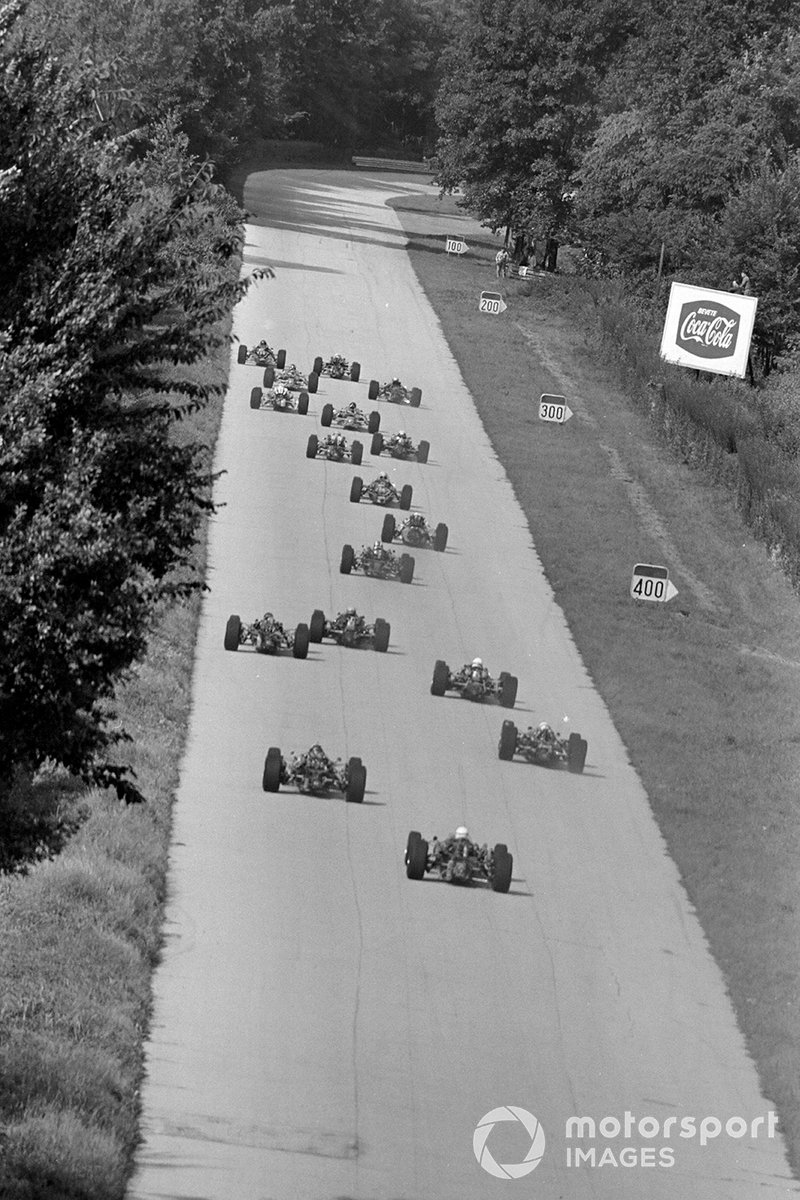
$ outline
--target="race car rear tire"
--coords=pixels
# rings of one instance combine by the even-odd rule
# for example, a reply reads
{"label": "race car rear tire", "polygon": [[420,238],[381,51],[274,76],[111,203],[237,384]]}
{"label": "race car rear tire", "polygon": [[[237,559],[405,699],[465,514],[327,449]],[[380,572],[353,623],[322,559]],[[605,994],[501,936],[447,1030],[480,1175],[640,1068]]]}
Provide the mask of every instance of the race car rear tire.
{"label": "race car rear tire", "polygon": [[425,440],[421,440],[418,445],[416,454],[417,462],[423,464],[428,462],[430,447],[429,442]]}
{"label": "race car rear tire", "polygon": [[269,747],[265,761],[262,779],[262,787],[265,792],[276,792],[279,790],[282,771],[282,756],[279,748],[275,747]]}
{"label": "race car rear tire", "polygon": [[351,573],[355,560],[355,555],[353,547],[349,544],[345,544],[342,549],[340,565],[340,573],[347,574]]}
{"label": "race car rear tire", "polygon": [[413,491],[412,485],[406,483],[401,490],[399,506],[401,510],[409,510],[411,506]]}
{"label": "race car rear tire", "polygon": [[515,704],[518,687],[518,678],[512,675],[504,673],[504,679],[501,675],[501,686],[499,690],[499,700],[502,707],[513,708]]}
{"label": "race car rear tire", "polygon": [[361,803],[364,798],[366,783],[366,769],[359,757],[351,757],[348,764],[348,782],[345,795],[347,802],[356,803]]}
{"label": "race car rear tire", "polygon": [[430,689],[432,695],[437,696],[444,696],[446,691],[449,678],[449,670],[447,664],[442,660],[437,660],[435,664],[432,681]]}
{"label": "race car rear tire", "polygon": [[238,364],[242,364],[246,363],[247,355],[247,344],[240,344],[238,348],[237,357]]}
{"label": "race car rear tire", "polygon": [[282,348],[278,350],[276,358],[277,368],[280,370],[284,369],[286,361],[286,350]]}
{"label": "race car rear tire", "polygon": [[380,384],[378,380],[371,379],[369,383],[368,388],[368,399],[373,400],[377,399],[380,389]]}
{"label": "race car rear tire", "polygon": [[356,475],[351,482],[350,497],[350,502],[357,503],[360,501],[363,490],[363,479]]}
{"label": "race car rear tire", "polygon": [[319,441],[316,434],[311,434],[308,439],[306,453],[306,457],[310,459],[316,458],[319,446]]}
{"label": "race car rear tire", "polygon": [[259,409],[260,407],[263,393],[261,388],[256,387],[251,390],[250,399],[250,405],[251,409]]}
{"label": "race car rear tire", "polygon": [[588,746],[588,742],[577,733],[573,732],[569,736],[567,750],[567,762],[568,770],[572,773],[582,773],[584,768]]}
{"label": "race car rear tire", "polygon": [[415,561],[413,556],[403,553],[400,557],[400,565],[399,578],[401,583],[408,584],[412,582],[414,573]]}
{"label": "race car rear tire", "polygon": [[372,437],[370,453],[374,456],[380,455],[383,449],[383,438],[380,432],[375,432]]}
{"label": "race car rear tire", "polygon": [[363,445],[359,440],[354,440],[351,445],[351,449],[350,460],[352,464],[357,466],[362,464],[363,458]]}
{"label": "race car rear tire", "polygon": [[263,388],[271,388],[275,379],[275,369],[272,365],[268,365],[264,370],[263,383]]}
{"label": "race car rear tire", "polygon": [[359,362],[352,362],[350,369],[350,379],[354,382],[358,382],[360,378],[360,374],[361,366]]}
{"label": "race car rear tire", "polygon": [[504,720],[502,725],[498,748],[498,756],[501,760],[508,761],[512,760],[516,750],[517,738],[517,728],[513,721],[508,720]]}
{"label": "race car rear tire", "polygon": [[315,609],[312,614],[311,620],[309,624],[309,638],[311,643],[320,643],[324,635],[325,621],[325,613],[321,610]]}
{"label": "race car rear tire", "polygon": [[312,370],[318,377],[321,375],[323,367],[323,360],[321,356],[315,357]]}
{"label": "race car rear tire", "polygon": [[384,517],[381,535],[382,542],[387,543],[391,543],[394,539],[397,527],[395,519],[392,513],[386,513]]}
{"label": "race car rear tire", "polygon": [[228,618],[224,638],[224,647],[226,651],[237,651],[240,643],[241,623],[241,618],[237,615],[232,615]]}
{"label": "race car rear tire", "polygon": [[373,645],[375,651],[385,653],[388,649],[390,638],[390,625],[384,618],[377,618],[375,622]]}
{"label": "race car rear tire", "polygon": [[303,390],[299,395],[297,405],[297,410],[300,415],[307,415],[309,407],[309,395],[307,391]]}
{"label": "race car rear tire", "polygon": [[410,390],[409,401],[411,407],[420,407],[422,393],[420,388],[415,387]]}
{"label": "race car rear tire", "polygon": [[493,891],[500,893],[507,893],[511,886],[513,867],[513,857],[501,843],[494,848],[494,859],[491,880],[491,887]]}
{"label": "race car rear tire", "polygon": [[428,850],[428,842],[416,831],[412,831],[408,838],[405,858],[407,879],[416,880],[423,880],[427,866]]}
{"label": "race car rear tire", "polygon": [[319,375],[312,371],[308,377],[308,393],[313,394],[317,393],[319,382]]}
{"label": "race car rear tire", "polygon": [[320,417],[320,422],[323,427],[331,427],[333,416],[333,405],[327,402],[323,407]]}
{"label": "race car rear tire", "polygon": [[368,433],[373,434],[379,430],[381,421],[380,414],[377,410],[373,410],[369,415],[368,420]]}
{"label": "race car rear tire", "polygon": [[310,637],[308,624],[303,623],[299,623],[295,630],[293,646],[293,656],[297,659],[307,659]]}
{"label": "race car rear tire", "polygon": [[433,541],[433,549],[438,552],[442,552],[446,549],[449,533],[448,526],[444,523],[439,523],[436,528]]}

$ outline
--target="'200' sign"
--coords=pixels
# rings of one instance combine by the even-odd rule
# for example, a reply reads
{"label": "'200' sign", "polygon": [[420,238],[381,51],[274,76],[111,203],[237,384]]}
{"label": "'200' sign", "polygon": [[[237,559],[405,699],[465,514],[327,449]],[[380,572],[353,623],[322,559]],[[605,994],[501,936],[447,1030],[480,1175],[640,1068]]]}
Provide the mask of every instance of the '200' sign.
{"label": "'200' sign", "polygon": [[479,307],[479,311],[496,315],[505,311],[507,307],[500,292],[483,291],[480,296]]}

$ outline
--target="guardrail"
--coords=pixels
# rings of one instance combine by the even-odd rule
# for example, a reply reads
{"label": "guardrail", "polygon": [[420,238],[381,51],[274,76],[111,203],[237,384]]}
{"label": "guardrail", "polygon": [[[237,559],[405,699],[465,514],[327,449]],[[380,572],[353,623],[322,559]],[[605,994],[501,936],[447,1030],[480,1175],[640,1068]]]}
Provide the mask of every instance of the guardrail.
{"label": "guardrail", "polygon": [[366,157],[353,155],[352,160],[353,166],[374,170],[393,170],[425,174],[429,175],[433,173],[431,166],[425,162],[410,160],[406,160]]}

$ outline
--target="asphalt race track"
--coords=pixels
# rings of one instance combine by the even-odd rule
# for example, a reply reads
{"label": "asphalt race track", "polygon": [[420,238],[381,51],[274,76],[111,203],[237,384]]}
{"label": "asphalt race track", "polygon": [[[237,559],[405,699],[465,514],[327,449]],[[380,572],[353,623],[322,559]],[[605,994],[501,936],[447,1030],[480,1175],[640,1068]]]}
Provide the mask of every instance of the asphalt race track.
{"label": "asphalt race track", "polygon": [[[271,266],[275,274],[252,289],[236,315],[235,333],[249,345],[264,337],[307,372],[315,356],[339,352],[362,363],[362,383],[323,381],[306,417],[249,409],[249,394],[262,372],[234,361],[218,448],[220,509],[210,534],[210,575],[197,649],[192,718],[175,817],[165,955],[156,977],[155,1013],[143,1101],[143,1141],[131,1200],[414,1200],[525,1196],[554,1200],[745,1200],[797,1194],[780,1136],[695,1137],[639,1135],[567,1142],[564,1125],[570,1116],[753,1119],[769,1112],[724,990],[622,744],[584,668],[541,570],[528,528],[403,249],[404,238],[385,197],[427,188],[418,178],[299,170],[251,175],[246,267]],[[506,709],[429,695],[434,660],[459,666],[479,654],[494,676],[504,669],[519,676],[516,724],[563,721],[589,739],[587,770],[580,776],[497,760],[497,740]],[[447,553],[418,551],[412,585],[339,575],[340,548],[378,539],[384,510],[348,501],[350,478],[386,468],[398,483],[412,482],[415,508],[451,529]],[[289,626],[348,606],[392,622],[388,654],[313,644],[307,661],[223,651],[224,622],[234,611],[248,621],[269,609]],[[510,894],[406,880],[402,856],[409,829],[445,836],[463,821],[477,841],[507,842],[515,861]],[[366,435],[363,467],[307,461],[304,448],[325,401],[350,401],[381,412],[381,429],[431,441],[428,465],[371,459]],[[303,750],[318,740],[331,757],[361,755],[368,771],[364,805],[261,790],[266,747]],[[486,1112],[504,1105],[522,1106],[541,1120],[548,1146],[533,1175],[503,1183],[479,1167],[473,1152],[473,1130]],[[620,1151],[623,1145],[674,1152],[674,1166],[569,1166],[567,1148]],[[419,410],[367,401],[367,380],[395,375],[424,390]],[[521,1163],[532,1141],[521,1125],[498,1125],[487,1144],[497,1162]]]}

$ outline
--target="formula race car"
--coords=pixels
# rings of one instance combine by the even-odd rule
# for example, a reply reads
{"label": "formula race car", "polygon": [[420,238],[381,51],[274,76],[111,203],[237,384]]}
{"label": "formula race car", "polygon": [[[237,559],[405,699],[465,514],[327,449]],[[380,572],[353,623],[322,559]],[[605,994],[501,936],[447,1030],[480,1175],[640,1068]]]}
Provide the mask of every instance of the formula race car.
{"label": "formula race car", "polygon": [[312,370],[318,376],[327,375],[331,378],[340,380],[347,379],[357,382],[360,378],[360,364],[356,362],[348,363],[344,356],[337,354],[324,362],[320,355],[315,358]]}
{"label": "formula race car", "polygon": [[286,349],[273,350],[264,339],[248,351],[247,345],[243,343],[239,345],[237,358],[239,364],[248,364],[263,367],[271,366],[280,370],[285,366],[286,358]]}
{"label": "formula race car", "polygon": [[308,414],[309,396],[308,391],[301,391],[295,399],[285,385],[277,383],[273,387],[268,389],[256,388],[251,389],[250,404],[251,409],[272,410],[278,412],[295,412],[302,416]]}
{"label": "formula race car", "polygon": [[442,880],[456,885],[467,886],[477,882],[487,882],[495,892],[508,893],[512,879],[513,859],[505,844],[499,843],[490,851],[487,845],[480,846],[470,840],[467,829],[461,826],[451,836],[440,841],[434,836],[430,843],[417,831],[411,831],[408,837],[405,855],[406,874],[409,879],[421,880],[427,872],[436,875]]}
{"label": "formula race car", "polygon": [[373,435],[380,427],[380,414],[375,410],[368,415],[358,408],[355,402],[351,402],[344,407],[337,410],[328,402],[323,406],[320,418],[321,426],[328,427],[333,425],[350,430],[365,430]]}
{"label": "formula race car", "polygon": [[370,575],[375,579],[399,579],[401,583],[410,583],[414,576],[414,560],[410,554],[402,554],[398,557],[393,550],[388,550],[379,541],[373,546],[362,546],[360,555],[356,553],[352,546],[346,545],[342,546],[342,560],[339,564],[339,569],[342,575],[349,575],[351,571],[360,571],[365,575]]}
{"label": "formula race car", "polygon": [[336,641],[339,645],[350,648],[371,648],[379,652],[387,652],[390,638],[390,624],[382,618],[377,618],[373,624],[368,623],[364,617],[359,615],[354,608],[350,607],[331,620],[326,620],[324,612],[318,609],[314,610],[309,626],[310,642],[318,643],[327,638]]}
{"label": "formula race car", "polygon": [[281,384],[290,391],[316,393],[318,388],[318,376],[312,373],[307,376],[303,375],[294,363],[285,368],[277,371],[274,366],[268,365],[264,370],[263,384],[264,388],[270,388],[277,383]]}
{"label": "formula race car", "polygon": [[510,760],[518,754],[529,762],[542,766],[564,768],[573,773],[583,773],[589,743],[576,732],[572,732],[567,739],[559,735],[545,721],[535,728],[529,727],[525,730],[519,730],[511,720],[505,720],[502,726],[498,749],[499,759]]}
{"label": "formula race car", "polygon": [[491,677],[480,659],[476,658],[456,672],[452,672],[444,661],[438,660],[435,664],[430,691],[435,696],[443,696],[446,691],[458,691],[462,697],[472,701],[484,701],[497,699],[500,705],[509,708],[514,707],[518,685],[518,679],[507,672],[501,672],[496,681]]}
{"label": "formula race car", "polygon": [[430,449],[429,442],[422,440],[415,446],[411,438],[405,432],[401,431],[394,435],[387,435],[377,432],[373,434],[371,446],[371,454],[377,456],[385,452],[396,459],[413,459],[422,464],[427,463]]}
{"label": "formula race car", "polygon": [[399,493],[389,480],[388,476],[385,472],[380,474],[377,478],[365,486],[362,478],[358,476],[353,477],[350,494],[350,501],[357,504],[363,498],[376,505],[385,506],[398,505],[401,509],[406,511],[410,509],[413,492],[412,485],[406,483]]}
{"label": "formula race car", "polygon": [[366,780],[366,769],[359,757],[351,757],[345,765],[341,759],[330,760],[319,745],[314,745],[304,754],[293,754],[288,761],[283,757],[279,748],[270,746],[265,760],[262,782],[263,791],[277,792],[281,785],[295,787],[302,793],[316,795],[336,790],[342,792],[348,802],[361,803],[364,797]]}
{"label": "formula race car", "polygon": [[354,439],[348,448],[347,439],[342,435],[329,434],[320,440],[316,434],[311,434],[308,440],[306,452],[306,457],[310,459],[319,458],[337,462],[349,462],[355,465],[360,465],[363,457],[363,443]]}
{"label": "formula race car", "polygon": [[378,380],[371,380],[368,387],[368,397],[371,401],[376,399],[399,404],[407,404],[412,407],[420,407],[422,393],[420,388],[415,387],[409,389],[402,384],[399,378],[395,377],[391,381],[381,385]]}
{"label": "formula race car", "polygon": [[384,517],[381,535],[381,540],[387,544],[397,540],[416,548],[430,548],[436,551],[445,551],[449,533],[448,526],[442,522],[437,525],[435,531],[431,530],[422,514],[414,513],[409,515],[399,526],[393,514],[387,513]]}
{"label": "formula race car", "polygon": [[272,613],[266,612],[263,617],[249,624],[243,623],[238,615],[231,615],[227,621],[224,640],[224,646],[226,651],[237,651],[242,645],[252,645],[257,652],[263,654],[277,654],[284,650],[290,650],[295,658],[303,659],[307,657],[310,638],[309,626],[304,623],[299,624],[294,630],[286,630],[281,622],[275,619]]}

